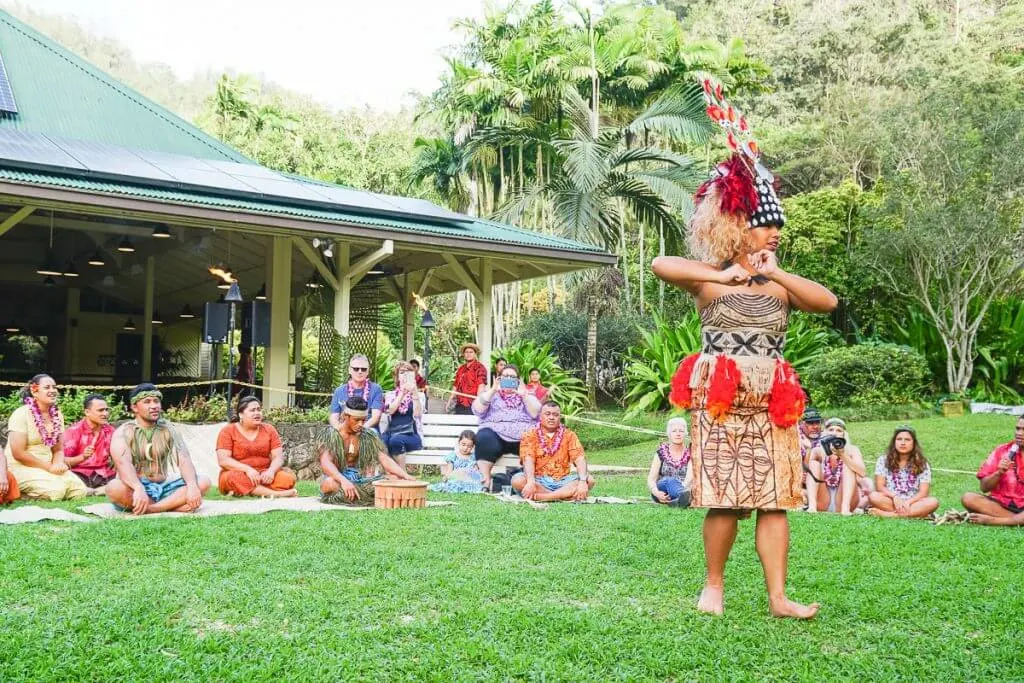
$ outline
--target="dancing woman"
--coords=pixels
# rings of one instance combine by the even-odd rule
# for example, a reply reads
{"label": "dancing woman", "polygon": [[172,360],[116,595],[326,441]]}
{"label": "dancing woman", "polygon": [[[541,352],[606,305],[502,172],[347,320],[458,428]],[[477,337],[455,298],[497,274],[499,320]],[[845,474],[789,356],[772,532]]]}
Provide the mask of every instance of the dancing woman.
{"label": "dancing woman", "polygon": [[791,367],[782,359],[789,309],[826,314],[838,304],[836,298],[827,288],[779,268],[775,254],[784,220],[770,172],[759,163],[759,153],[745,120],[722,99],[721,88],[704,81],[709,116],[726,128],[733,157],[719,165],[697,192],[695,212],[689,224],[689,246],[699,260],[660,256],[652,262],[655,275],[693,295],[702,322],[702,352],[684,360],[673,378],[670,399],[675,406],[692,410],[690,482],[691,506],[709,508],[703,528],[707,575],[697,608],[705,613],[722,614],[724,602],[724,569],[741,520],[757,510],[755,544],[763,568],[771,613],[779,617],[812,618],[819,604],[804,605],[788,600],[785,591],[790,529],[785,511],[801,507],[803,475],[797,423],[804,411],[805,396]]}

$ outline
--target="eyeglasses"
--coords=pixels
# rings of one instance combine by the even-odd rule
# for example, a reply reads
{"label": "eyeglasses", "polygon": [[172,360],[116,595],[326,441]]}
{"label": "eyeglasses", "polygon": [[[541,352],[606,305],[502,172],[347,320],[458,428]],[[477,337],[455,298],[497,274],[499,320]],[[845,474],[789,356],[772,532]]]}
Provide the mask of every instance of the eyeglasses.
{"label": "eyeglasses", "polygon": [[350,367],[350,370],[354,372],[368,372],[369,367],[364,367],[358,368],[354,367]]}

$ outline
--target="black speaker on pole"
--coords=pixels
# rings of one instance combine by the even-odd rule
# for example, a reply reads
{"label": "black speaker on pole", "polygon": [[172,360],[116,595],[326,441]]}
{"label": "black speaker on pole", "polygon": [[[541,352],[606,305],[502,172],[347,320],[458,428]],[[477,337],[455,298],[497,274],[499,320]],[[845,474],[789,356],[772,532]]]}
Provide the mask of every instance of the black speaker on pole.
{"label": "black speaker on pole", "polygon": [[270,302],[256,300],[242,304],[242,327],[241,344],[245,346],[266,347],[270,345]]}
{"label": "black speaker on pole", "polygon": [[229,304],[221,302],[206,302],[204,309],[203,333],[202,340],[208,344],[223,343],[227,341],[229,325]]}

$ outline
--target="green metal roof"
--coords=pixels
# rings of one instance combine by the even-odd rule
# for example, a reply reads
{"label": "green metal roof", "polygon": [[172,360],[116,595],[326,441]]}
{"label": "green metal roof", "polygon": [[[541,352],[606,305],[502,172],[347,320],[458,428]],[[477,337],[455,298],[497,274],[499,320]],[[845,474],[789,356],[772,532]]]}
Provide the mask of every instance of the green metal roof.
{"label": "green metal roof", "polygon": [[[132,154],[130,150],[145,150],[195,159],[239,163],[255,172],[264,168],[96,68],[5,12],[0,10],[0,49],[19,110],[15,116],[0,116],[0,132],[11,131],[10,135],[41,136],[52,146],[60,138],[115,146],[121,150],[101,149],[102,155]],[[521,229],[487,220],[455,215],[446,210],[424,206],[395,215],[385,210],[373,211],[372,196],[387,201],[387,196],[362,193],[368,203],[359,210],[360,199],[306,203],[289,195],[280,196],[263,191],[244,196],[218,190],[217,186],[196,186],[185,183],[160,183],[134,173],[107,175],[90,171],[87,167],[67,167],[48,160],[32,149],[22,149],[9,158],[0,150],[0,180],[182,204],[294,217],[314,222],[343,223],[420,234],[607,256],[605,251],[591,245]],[[282,181],[329,187],[330,183],[273,172]]]}
{"label": "green metal roof", "polygon": [[206,159],[253,163],[248,158],[86,62],[5,11],[0,11],[0,49],[19,111],[18,115],[0,117],[0,128],[9,128],[125,147],[186,155]]}
{"label": "green metal roof", "polygon": [[65,175],[0,168],[0,179],[39,186],[46,186],[145,199],[267,214],[289,216],[313,221],[359,225],[408,232],[410,236],[427,234],[464,240],[497,242],[569,252],[600,254],[607,254],[595,246],[517,228],[485,219],[471,218],[457,224],[446,224],[384,216],[374,216],[341,210],[320,210],[292,205],[279,201],[251,201],[194,191],[176,191],[126,183],[91,180]]}

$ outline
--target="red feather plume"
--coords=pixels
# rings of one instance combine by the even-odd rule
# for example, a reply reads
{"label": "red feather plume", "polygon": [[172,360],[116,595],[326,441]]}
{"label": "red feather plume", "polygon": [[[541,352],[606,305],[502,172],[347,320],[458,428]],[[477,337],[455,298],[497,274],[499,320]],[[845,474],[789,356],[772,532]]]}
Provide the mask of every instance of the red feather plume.
{"label": "red feather plume", "polygon": [[669,401],[674,407],[689,410],[692,406],[692,391],[690,384],[692,373],[700,354],[698,353],[687,357],[679,365],[671,380],[670,385]]}
{"label": "red feather plume", "polygon": [[806,394],[800,385],[798,376],[790,364],[781,360],[777,363],[775,379],[769,398],[768,410],[770,418],[775,425],[782,428],[788,428],[796,424],[804,413],[806,401]]}
{"label": "red feather plume", "polygon": [[724,172],[724,176],[716,178],[714,182],[719,186],[721,202],[721,208],[722,213],[751,215],[756,211],[758,204],[758,195],[753,178],[745,162],[738,154],[734,154],[730,159],[718,167]]}
{"label": "red feather plume", "polygon": [[715,368],[708,387],[706,405],[707,411],[714,421],[721,422],[728,414],[736,396],[741,379],[741,373],[738,366],[734,360],[725,355],[721,355],[716,358]]}

